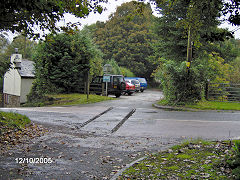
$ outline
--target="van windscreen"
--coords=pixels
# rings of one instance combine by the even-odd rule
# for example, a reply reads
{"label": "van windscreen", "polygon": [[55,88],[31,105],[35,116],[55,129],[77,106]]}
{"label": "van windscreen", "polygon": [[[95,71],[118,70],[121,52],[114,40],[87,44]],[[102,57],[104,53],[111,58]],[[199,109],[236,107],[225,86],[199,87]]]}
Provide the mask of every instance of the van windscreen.
{"label": "van windscreen", "polygon": [[144,79],[139,79],[137,80],[141,83],[146,83],[146,80]]}

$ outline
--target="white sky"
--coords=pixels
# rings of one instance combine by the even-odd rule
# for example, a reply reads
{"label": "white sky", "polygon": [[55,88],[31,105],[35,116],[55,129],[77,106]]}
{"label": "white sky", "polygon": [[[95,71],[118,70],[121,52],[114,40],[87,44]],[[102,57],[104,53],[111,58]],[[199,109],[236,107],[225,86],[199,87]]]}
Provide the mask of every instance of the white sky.
{"label": "white sky", "polygon": [[130,2],[132,0],[116,0],[118,1],[113,0],[109,0],[109,2],[107,4],[103,3],[102,6],[107,8],[107,10],[102,12],[102,14],[97,14],[99,13],[93,14],[95,13],[90,13],[90,15],[86,18],[85,19],[81,18],[77,18],[72,15],[69,14],[65,15],[65,23],[71,22],[72,23],[80,22],[82,24],[82,28],[85,25],[90,25],[97,22],[98,21],[104,21],[108,20],[109,15],[115,12],[117,8],[118,5],[119,7],[122,3],[126,2]]}

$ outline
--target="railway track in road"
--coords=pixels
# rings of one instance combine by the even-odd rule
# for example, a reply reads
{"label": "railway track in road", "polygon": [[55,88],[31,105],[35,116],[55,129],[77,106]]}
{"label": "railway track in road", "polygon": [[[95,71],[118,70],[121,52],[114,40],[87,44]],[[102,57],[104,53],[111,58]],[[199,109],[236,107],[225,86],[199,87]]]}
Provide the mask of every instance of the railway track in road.
{"label": "railway track in road", "polygon": [[124,123],[129,117],[133,115],[133,113],[137,110],[135,108],[133,109],[119,122],[111,131],[111,133],[113,133],[117,131]]}
{"label": "railway track in road", "polygon": [[74,124],[76,128],[90,132],[97,133],[107,133],[107,134],[116,132],[135,112],[137,110],[134,108],[127,108],[119,107],[115,108],[111,107],[106,110],[102,112],[90,119],[79,125]]}
{"label": "railway track in road", "polygon": [[106,110],[95,116],[87,121],[86,121],[80,125],[80,129],[81,128],[85,126],[90,123],[104,114],[113,109],[113,107],[111,107]]}

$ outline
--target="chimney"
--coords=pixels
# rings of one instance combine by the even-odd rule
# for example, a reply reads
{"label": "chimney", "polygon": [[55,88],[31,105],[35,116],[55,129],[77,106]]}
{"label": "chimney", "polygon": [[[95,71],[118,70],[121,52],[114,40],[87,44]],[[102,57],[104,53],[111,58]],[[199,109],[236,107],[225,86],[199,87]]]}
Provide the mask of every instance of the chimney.
{"label": "chimney", "polygon": [[18,54],[18,48],[15,48],[15,54],[12,54],[11,58],[11,62],[13,65],[15,69],[21,69],[22,54]]}

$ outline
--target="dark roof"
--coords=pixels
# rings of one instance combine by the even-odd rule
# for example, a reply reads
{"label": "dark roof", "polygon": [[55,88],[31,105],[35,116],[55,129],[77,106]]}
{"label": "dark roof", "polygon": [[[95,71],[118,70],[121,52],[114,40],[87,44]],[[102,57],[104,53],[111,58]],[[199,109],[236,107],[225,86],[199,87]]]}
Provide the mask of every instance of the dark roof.
{"label": "dark roof", "polygon": [[22,59],[21,64],[21,69],[18,70],[21,77],[28,77],[33,78],[35,77],[34,62],[26,59]]}

